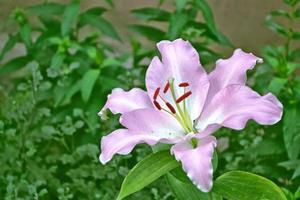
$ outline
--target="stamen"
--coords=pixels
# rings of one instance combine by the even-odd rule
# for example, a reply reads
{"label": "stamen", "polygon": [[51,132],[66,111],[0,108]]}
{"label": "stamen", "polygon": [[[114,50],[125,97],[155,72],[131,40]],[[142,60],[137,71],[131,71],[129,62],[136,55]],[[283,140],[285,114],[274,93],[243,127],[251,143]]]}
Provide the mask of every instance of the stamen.
{"label": "stamen", "polygon": [[176,114],[176,111],[172,105],[168,102],[166,102],[166,105],[173,114]]}
{"label": "stamen", "polygon": [[189,91],[185,93],[176,100],[176,103],[179,103],[191,95],[192,93],[193,92]]}
{"label": "stamen", "polygon": [[189,85],[189,83],[187,82],[183,82],[179,84],[179,87],[188,87]]}
{"label": "stamen", "polygon": [[155,100],[153,102],[155,106],[158,110],[161,110],[162,108],[159,103]]}
{"label": "stamen", "polygon": [[159,86],[155,91],[154,96],[153,94],[153,99],[156,100],[159,94],[160,88]]}
{"label": "stamen", "polygon": [[170,85],[169,81],[168,81],[165,86],[163,92],[166,93],[170,87]]}

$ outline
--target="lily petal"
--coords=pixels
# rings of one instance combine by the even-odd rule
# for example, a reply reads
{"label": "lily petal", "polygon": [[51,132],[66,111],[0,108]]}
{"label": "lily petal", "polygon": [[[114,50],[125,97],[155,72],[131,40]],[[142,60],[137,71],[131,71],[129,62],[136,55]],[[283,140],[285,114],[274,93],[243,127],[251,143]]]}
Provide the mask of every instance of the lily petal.
{"label": "lily petal", "polygon": [[101,163],[104,164],[111,160],[114,155],[117,154],[125,155],[130,153],[134,147],[138,144],[142,143],[146,143],[150,145],[153,145],[157,143],[159,139],[154,136],[148,135],[150,134],[145,134],[130,132],[129,130],[125,129],[118,129],[106,136],[102,137],[101,142],[101,153],[99,158]]}
{"label": "lily petal", "polygon": [[212,100],[204,109],[202,113],[196,126],[198,130],[205,130],[209,125],[216,124],[224,126],[233,129],[240,130],[244,128],[248,120],[253,119],[258,123],[264,125],[271,125],[277,123],[281,119],[282,115],[282,105],[275,96],[270,93],[263,96],[261,96],[250,88],[246,86],[238,85],[230,85],[217,93]]}
{"label": "lily petal", "polygon": [[122,114],[129,112],[136,109],[145,108],[152,108],[153,106],[146,92],[138,88],[134,88],[129,91],[124,91],[124,90],[120,88],[115,88],[117,89],[112,90],[112,92],[108,97],[106,104],[104,106],[98,114],[99,116],[104,117],[105,111],[108,109],[110,109],[112,113],[117,114],[119,113]]}
{"label": "lily petal", "polygon": [[[199,116],[205,101],[207,93],[209,88],[209,84],[208,77],[205,71],[201,65],[199,60],[199,56],[197,52],[188,41],[185,41],[181,39],[179,39],[172,41],[160,41],[157,45],[162,57],[162,63],[157,56],[153,59],[147,71],[146,76],[146,85],[149,96],[152,98],[155,92],[158,87],[162,89],[164,88],[168,80],[174,79],[174,84],[175,92],[178,97],[184,94],[184,88],[177,86],[181,83],[189,83],[188,90],[192,91],[192,95],[187,99],[187,107],[191,116],[192,120],[197,118]],[[171,95],[168,93],[165,98],[170,102],[173,102]]]}
{"label": "lily petal", "polygon": [[257,57],[251,53],[247,53],[243,51],[240,49],[236,49],[231,57],[227,59],[219,59],[216,63],[216,67],[209,75],[210,87],[206,102],[209,102],[217,92],[226,87],[229,85],[236,84],[245,85],[246,80],[247,78],[246,74],[247,70],[253,69],[257,62],[262,62],[263,60],[261,58]]}
{"label": "lily petal", "polygon": [[213,175],[213,171],[212,160],[214,149],[217,143],[215,137],[211,136],[207,136],[198,140],[198,144],[196,148],[193,148],[189,141],[185,141],[180,143],[175,144],[171,149],[171,153],[174,154],[175,158],[182,163],[183,170],[187,173],[187,175],[191,180],[201,191],[206,192],[210,191],[212,187],[213,181],[212,179]]}
{"label": "lily petal", "polygon": [[167,113],[153,109],[149,108],[140,109],[129,112],[122,115],[120,119],[120,123],[131,131],[133,132],[137,132],[150,135],[162,139],[162,138],[169,139],[172,141],[185,135],[185,133],[179,123],[174,117]]}

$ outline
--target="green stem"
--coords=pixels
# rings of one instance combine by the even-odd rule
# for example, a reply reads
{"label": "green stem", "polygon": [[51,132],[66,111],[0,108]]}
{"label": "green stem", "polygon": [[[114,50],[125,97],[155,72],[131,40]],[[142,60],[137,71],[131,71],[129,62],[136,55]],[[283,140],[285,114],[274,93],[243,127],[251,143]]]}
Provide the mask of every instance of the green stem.
{"label": "green stem", "polygon": [[208,200],[213,200],[213,197],[212,192],[209,192],[208,195]]}

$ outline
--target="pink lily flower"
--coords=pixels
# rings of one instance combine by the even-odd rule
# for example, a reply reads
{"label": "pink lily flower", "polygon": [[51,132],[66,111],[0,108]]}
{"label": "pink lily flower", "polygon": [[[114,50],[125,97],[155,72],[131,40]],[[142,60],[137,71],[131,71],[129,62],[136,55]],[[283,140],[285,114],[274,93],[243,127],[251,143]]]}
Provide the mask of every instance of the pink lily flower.
{"label": "pink lily flower", "polygon": [[173,144],[170,151],[181,164],[188,177],[201,191],[206,192],[210,191],[213,183],[212,178],[213,174],[212,157],[218,141],[211,134],[221,127],[225,127],[237,130],[243,129],[250,118],[263,125],[271,125],[279,121],[282,116],[282,105],[275,96],[269,93],[261,96],[246,85],[246,71],[253,68],[257,62],[262,62],[262,59],[255,56],[251,53],[246,53],[240,49],[235,50],[232,56],[227,59],[221,59],[217,61],[215,70],[207,74],[200,63],[198,53],[187,40],[178,39],[174,41],[161,41],[157,45],[162,57],[162,61],[158,57],[154,57],[146,73],[146,84],[147,92],[137,88],[127,91],[120,89],[114,89],[108,98],[106,103],[99,113],[100,117],[104,115],[107,108],[114,114],[121,113],[120,122],[125,128],[119,129],[102,138],[101,143],[101,149],[100,162],[104,164],[111,160],[114,154],[128,155],[136,145],[142,143],[153,145],[160,143]]}

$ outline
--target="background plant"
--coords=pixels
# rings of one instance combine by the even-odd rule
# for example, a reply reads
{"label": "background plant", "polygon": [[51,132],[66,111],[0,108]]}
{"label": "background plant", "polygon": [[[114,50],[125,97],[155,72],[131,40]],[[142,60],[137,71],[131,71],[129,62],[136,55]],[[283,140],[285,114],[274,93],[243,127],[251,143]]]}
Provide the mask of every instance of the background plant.
{"label": "background plant", "polygon": [[[68,5],[48,2],[23,9],[15,9],[11,16],[18,29],[10,35],[0,53],[0,158],[2,162],[0,169],[0,196],[7,199],[114,199],[120,190],[123,179],[134,165],[153,150],[141,144],[131,155],[123,157],[116,156],[107,166],[100,165],[98,160],[99,150],[99,139],[113,130],[118,126],[117,117],[108,121],[99,121],[96,115],[112,88],[119,87],[126,89],[134,87],[144,87],[144,74],[151,58],[157,54],[154,44],[163,39],[171,40],[180,37],[189,40],[201,55],[201,62],[206,66],[223,56],[211,46],[216,46],[232,48],[233,46],[217,28],[210,8],[205,0],[175,0],[173,10],[163,10],[164,1],[160,0],[156,7],[149,7],[132,10],[131,14],[140,19],[140,23],[129,25],[129,30],[142,36],[143,39],[132,37],[129,41],[131,49],[124,52],[117,52],[110,42],[120,43],[126,39],[120,37],[112,24],[103,17],[103,13],[108,12],[113,5],[112,1],[107,1],[107,7],[94,7],[84,11],[80,7],[80,1],[72,0]],[[255,172],[271,179],[283,187],[289,199],[295,199],[300,196],[299,181],[299,132],[300,128],[298,123],[300,90],[299,67],[300,48],[299,43],[299,31],[292,28],[294,23],[299,23],[300,12],[298,0],[283,0],[288,6],[287,10],[272,11],[267,18],[266,25],[284,37],[286,41],[282,46],[266,46],[261,53],[266,63],[258,67],[256,71],[250,74],[249,83],[262,93],[272,91],[283,102],[285,109],[284,120],[272,127],[260,127],[252,123],[241,133],[221,129],[217,134],[220,138],[219,164],[213,163],[218,169],[215,173],[215,178],[230,170],[241,170]],[[149,185],[144,189],[126,198],[129,199],[184,199],[189,194],[191,198],[222,199],[217,195],[208,196],[200,193],[187,182],[181,170],[175,169],[170,173]],[[10,59],[6,58],[18,44],[26,48],[24,54]],[[273,21],[276,16],[290,21],[290,28]],[[152,48],[142,47],[145,40],[152,42]],[[204,20],[199,20],[200,14]]]}
{"label": "background plant", "polygon": [[[282,37],[284,41],[282,45],[270,45],[263,47],[261,56],[264,60],[264,64],[257,67],[254,73],[249,74],[250,77],[248,82],[258,91],[262,93],[272,92],[283,102],[284,108],[283,120],[274,126],[268,127],[259,127],[253,123],[248,125],[247,129],[241,133],[233,133],[233,131],[224,130],[219,132],[219,136],[224,136],[224,139],[230,137],[228,147],[220,156],[220,170],[224,171],[236,169],[254,172],[270,178],[284,187],[289,199],[295,199],[300,198],[300,170],[299,155],[300,151],[299,144],[300,139],[299,134],[300,130],[299,121],[300,94],[299,75],[300,45],[299,40],[300,30],[296,28],[295,24],[299,23],[300,15],[299,1],[291,0],[286,0],[282,2],[287,6],[285,10],[279,10],[271,11],[266,18],[265,25]],[[276,21],[287,21],[286,26]]]}

